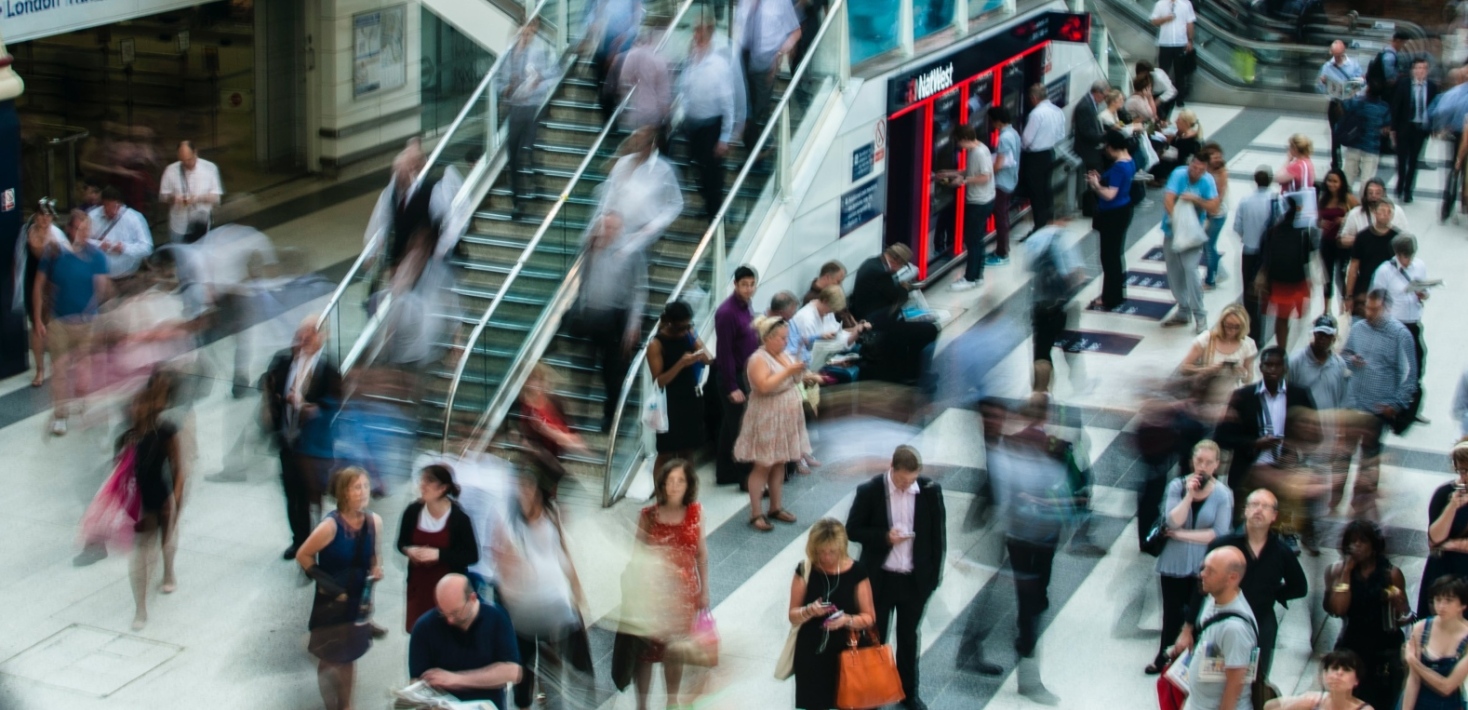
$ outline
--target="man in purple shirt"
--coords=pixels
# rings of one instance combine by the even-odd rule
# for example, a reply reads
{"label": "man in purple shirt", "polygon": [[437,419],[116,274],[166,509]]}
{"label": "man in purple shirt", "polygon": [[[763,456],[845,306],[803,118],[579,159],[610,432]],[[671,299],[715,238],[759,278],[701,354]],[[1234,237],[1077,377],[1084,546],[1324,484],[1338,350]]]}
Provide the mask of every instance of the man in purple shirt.
{"label": "man in purple shirt", "polygon": [[754,313],[750,301],[757,286],[757,275],[751,267],[744,265],[734,271],[734,291],[718,308],[715,315],[717,390],[721,396],[723,413],[718,442],[716,473],[716,484],[743,483],[751,467],[733,460],[733,448],[740,431],[748,389],[744,366],[760,344],[752,325]]}

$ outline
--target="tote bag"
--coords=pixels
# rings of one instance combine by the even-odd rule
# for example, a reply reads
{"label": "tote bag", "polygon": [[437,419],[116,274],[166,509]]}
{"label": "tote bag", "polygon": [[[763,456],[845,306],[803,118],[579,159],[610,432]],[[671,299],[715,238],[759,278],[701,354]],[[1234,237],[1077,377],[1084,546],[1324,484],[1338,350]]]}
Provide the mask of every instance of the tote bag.
{"label": "tote bag", "polygon": [[1169,243],[1171,252],[1178,253],[1188,252],[1202,247],[1207,241],[1207,236],[1196,209],[1192,203],[1179,200],[1175,203],[1171,221],[1173,230],[1172,238]]}
{"label": "tote bag", "polygon": [[864,710],[898,703],[905,698],[891,646],[879,644],[874,630],[868,626],[865,633],[872,645],[863,647],[858,645],[859,633],[851,629],[848,648],[840,653],[836,705],[843,710]]}

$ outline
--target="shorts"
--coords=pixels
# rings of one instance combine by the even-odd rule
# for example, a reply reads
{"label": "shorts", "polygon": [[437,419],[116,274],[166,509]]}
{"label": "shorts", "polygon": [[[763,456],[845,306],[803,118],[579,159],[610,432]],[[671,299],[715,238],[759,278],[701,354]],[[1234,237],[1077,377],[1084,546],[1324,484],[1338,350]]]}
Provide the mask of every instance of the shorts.
{"label": "shorts", "polygon": [[1069,313],[1067,306],[1043,306],[1035,305],[1032,311],[1032,320],[1034,361],[1042,361],[1053,362],[1052,351],[1068,325]]}
{"label": "shorts", "polygon": [[53,319],[47,325],[46,345],[47,351],[54,360],[70,353],[84,354],[90,349],[93,331],[93,324],[91,320],[79,321],[63,319]]}
{"label": "shorts", "polygon": [[1301,317],[1305,315],[1311,292],[1311,284],[1308,279],[1300,282],[1290,283],[1270,282],[1269,289],[1268,313],[1273,316],[1290,318]]}

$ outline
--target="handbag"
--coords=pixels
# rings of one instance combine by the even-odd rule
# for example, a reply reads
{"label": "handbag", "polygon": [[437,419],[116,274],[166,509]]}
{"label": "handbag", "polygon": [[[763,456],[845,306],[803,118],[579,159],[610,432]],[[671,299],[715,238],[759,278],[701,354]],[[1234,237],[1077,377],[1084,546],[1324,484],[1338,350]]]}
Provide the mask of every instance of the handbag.
{"label": "handbag", "polygon": [[129,444],[122,449],[112,472],[94,497],[83,516],[80,535],[85,545],[109,545],[115,548],[123,548],[131,544],[137,523],[141,518],[141,501],[135,474],[136,444]]}
{"label": "handbag", "polygon": [[668,651],[687,665],[708,668],[717,667],[719,659],[719,639],[715,621],[708,609],[702,609],[696,614],[689,634],[669,646]]}
{"label": "handbag", "polygon": [[1140,544],[1140,551],[1154,557],[1159,556],[1165,547],[1167,541],[1165,517],[1160,517]]}
{"label": "handbag", "polygon": [[873,645],[859,646],[859,633],[855,630],[850,630],[848,648],[840,652],[836,705],[843,710],[864,710],[898,703],[905,698],[891,646],[878,643],[874,629],[868,627],[864,633]]}
{"label": "handbag", "polygon": [[643,422],[646,427],[659,434],[668,432],[669,426],[667,407],[667,397],[665,388],[657,387],[654,394],[644,400]]}
{"label": "handbag", "polygon": [[[794,658],[796,645],[800,624],[792,624],[782,651],[777,660],[774,676],[777,680],[786,680],[794,675]],[[810,574],[813,564],[813,560],[807,559],[801,566],[801,573],[803,581],[808,588]]]}
{"label": "handbag", "polygon": [[1198,212],[1192,203],[1179,200],[1175,203],[1171,221],[1173,232],[1172,239],[1166,242],[1173,253],[1183,253],[1200,248],[1207,243],[1207,235],[1202,223],[1198,218]]}

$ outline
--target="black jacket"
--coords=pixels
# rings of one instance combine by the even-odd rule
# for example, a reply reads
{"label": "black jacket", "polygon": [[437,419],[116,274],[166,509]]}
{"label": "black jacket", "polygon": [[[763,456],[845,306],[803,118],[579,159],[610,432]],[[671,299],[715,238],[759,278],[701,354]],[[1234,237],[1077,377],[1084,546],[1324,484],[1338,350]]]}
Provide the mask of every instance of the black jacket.
{"label": "black jacket", "polygon": [[[294,357],[293,349],[288,348],[277,353],[262,379],[261,387],[265,403],[265,411],[268,417],[266,424],[268,431],[275,437],[277,445],[286,445],[288,434],[285,430],[286,422],[284,415],[287,382]],[[340,373],[323,351],[317,361],[315,372],[303,394],[303,403],[314,404],[325,409],[340,401],[342,390],[342,381]],[[302,428],[308,426],[302,422]]]}
{"label": "black jacket", "polygon": [[[1254,444],[1261,438],[1261,417],[1262,403],[1258,392],[1259,382],[1237,388],[1231,395],[1227,410],[1215,433],[1215,439],[1220,446],[1234,452],[1229,472],[1229,485],[1237,491],[1259,456]],[[1315,402],[1307,389],[1282,383],[1285,390],[1286,411],[1298,407],[1316,409]],[[1242,502],[1236,502],[1236,508],[1242,509]]]}
{"label": "black jacket", "polygon": [[1073,129],[1073,149],[1077,156],[1081,158],[1087,169],[1099,169],[1101,165],[1102,145],[1104,138],[1104,129],[1098,120],[1099,108],[1088,93],[1077,102],[1073,111],[1071,122]]}
{"label": "black jacket", "polygon": [[[1402,132],[1413,127],[1413,121],[1415,110],[1412,97],[1413,85],[1412,79],[1408,76],[1398,82],[1389,99],[1392,116],[1391,124],[1393,131]],[[1439,93],[1439,87],[1437,83],[1429,79],[1426,83],[1426,108],[1424,117],[1427,121],[1426,130],[1431,131],[1430,111],[1432,102]]]}
{"label": "black jacket", "polygon": [[857,271],[852,290],[848,297],[848,309],[852,315],[859,319],[873,321],[892,317],[908,299],[909,292],[895,281],[893,272],[889,271],[883,256],[879,255],[863,262]]}
{"label": "black jacket", "polygon": [[[946,513],[940,485],[930,479],[918,477],[919,491],[914,510],[913,575],[919,587],[931,593],[941,583],[946,553]],[[849,539],[862,545],[860,560],[868,571],[875,574],[882,568],[891,550],[886,537],[892,528],[888,508],[886,474],[883,473],[859,485],[846,524]]]}
{"label": "black jacket", "polygon": [[[455,502],[451,506],[446,526],[449,537],[449,546],[440,550],[440,561],[449,566],[454,573],[465,574],[468,568],[479,561],[479,546],[472,523],[466,512]],[[400,522],[396,546],[399,552],[405,554],[404,548],[413,545],[412,537],[421,513],[425,504],[420,500],[412,503],[407,507]]]}
{"label": "black jacket", "polygon": [[[1273,606],[1277,603],[1287,607],[1289,601],[1302,598],[1308,593],[1308,580],[1296,555],[1285,544],[1276,532],[1271,531],[1259,557],[1255,558],[1245,530],[1241,527],[1232,533],[1215,538],[1206,548],[1210,552],[1225,546],[1235,547],[1242,552],[1246,561],[1246,572],[1240,584],[1240,589],[1250,606],[1262,631],[1275,628],[1278,622]],[[1196,616],[1203,607],[1203,594],[1198,589],[1195,593],[1185,617],[1196,625]]]}

